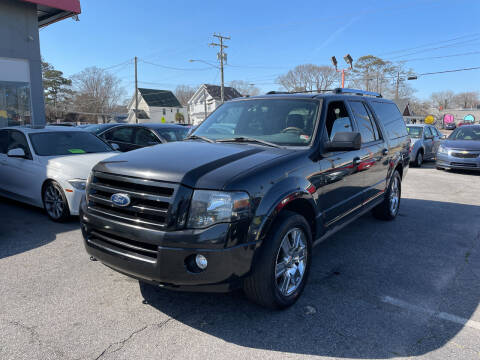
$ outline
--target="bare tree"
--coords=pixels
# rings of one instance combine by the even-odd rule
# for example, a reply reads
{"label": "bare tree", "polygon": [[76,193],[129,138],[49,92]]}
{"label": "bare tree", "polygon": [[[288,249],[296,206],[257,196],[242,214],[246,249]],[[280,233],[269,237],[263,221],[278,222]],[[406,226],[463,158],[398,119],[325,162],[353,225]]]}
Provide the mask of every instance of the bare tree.
{"label": "bare tree", "polygon": [[174,93],[177,98],[181,104],[183,106],[187,106],[188,102],[197,90],[195,88],[188,85],[178,85],[175,90]]}
{"label": "bare tree", "polygon": [[121,85],[121,80],[117,77],[109,73],[102,69],[95,67],[89,67],[72,77],[75,92],[74,105],[76,111],[81,111],[95,113],[111,113],[119,103],[125,94],[125,90]]}
{"label": "bare tree", "polygon": [[327,66],[320,66],[312,64],[302,64],[304,65],[299,65],[285,74],[277,78],[277,82],[288,91],[322,91],[330,88],[338,81],[336,72],[334,68]]}
{"label": "bare tree", "polygon": [[480,104],[479,93],[475,91],[470,91],[472,92],[466,92],[458,93],[458,94],[454,96],[453,101],[455,105],[464,108],[473,108]]}
{"label": "bare tree", "polygon": [[414,115],[419,116],[425,116],[429,115],[431,108],[431,102],[427,101],[421,100],[415,97],[410,97],[409,100],[409,107]]}
{"label": "bare tree", "polygon": [[454,101],[453,100],[455,96],[454,92],[449,90],[445,91],[435,92],[431,94],[430,98],[434,106],[438,108],[446,109],[454,105]]}
{"label": "bare tree", "polygon": [[255,96],[259,94],[260,93],[260,89],[254,85],[242,80],[234,80],[230,82],[228,86],[235,88],[238,92],[244,96],[248,95],[249,96]]}

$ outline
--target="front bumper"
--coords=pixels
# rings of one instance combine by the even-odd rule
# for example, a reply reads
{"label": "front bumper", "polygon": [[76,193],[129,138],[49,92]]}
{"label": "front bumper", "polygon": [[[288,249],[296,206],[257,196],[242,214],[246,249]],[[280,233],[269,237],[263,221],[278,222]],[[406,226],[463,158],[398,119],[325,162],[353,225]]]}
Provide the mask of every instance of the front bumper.
{"label": "front bumper", "polygon": [[438,167],[452,169],[456,169],[475,170],[480,171],[480,155],[475,158],[461,158],[452,156],[449,151],[449,154],[437,153],[436,160],[436,166]]}
{"label": "front bumper", "polygon": [[[80,219],[86,252],[107,266],[119,272],[137,279],[163,287],[180,290],[209,291],[221,292],[232,290],[241,286],[242,278],[249,273],[257,243],[242,243],[235,246],[225,247],[228,238],[232,236],[232,226],[228,224],[218,224],[202,230],[187,230],[167,232],[147,229],[121,223],[95,215],[89,214],[86,210],[85,202],[81,202]],[[202,254],[208,261],[208,266],[204,271],[198,272],[189,271],[188,261],[197,254]]]}

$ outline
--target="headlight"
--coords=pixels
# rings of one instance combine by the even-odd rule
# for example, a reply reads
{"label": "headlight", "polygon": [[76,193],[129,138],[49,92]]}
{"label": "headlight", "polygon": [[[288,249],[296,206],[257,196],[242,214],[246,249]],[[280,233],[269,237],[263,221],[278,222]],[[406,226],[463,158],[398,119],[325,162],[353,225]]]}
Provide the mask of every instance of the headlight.
{"label": "headlight", "polygon": [[187,227],[190,228],[205,228],[214,224],[224,222],[230,222],[242,219],[248,217],[250,212],[250,199],[248,194],[243,192],[225,192],[202,190],[195,190],[191,202]]}
{"label": "headlight", "polygon": [[73,180],[68,180],[69,184],[73,187],[78,190],[85,190],[86,186],[86,180],[80,179],[71,179]]}
{"label": "headlight", "polygon": [[448,149],[442,145],[440,145],[438,149],[438,153],[441,154],[448,154]]}

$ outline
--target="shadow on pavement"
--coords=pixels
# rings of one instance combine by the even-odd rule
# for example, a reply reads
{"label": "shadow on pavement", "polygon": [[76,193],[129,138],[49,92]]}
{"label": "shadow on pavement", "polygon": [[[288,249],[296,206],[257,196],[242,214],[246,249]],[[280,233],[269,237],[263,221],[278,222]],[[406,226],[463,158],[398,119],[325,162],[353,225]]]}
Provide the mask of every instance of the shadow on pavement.
{"label": "shadow on pavement", "polygon": [[74,230],[79,228],[78,218],[73,217],[64,223],[56,223],[50,220],[44,210],[39,208],[1,197],[0,198],[0,213],[2,216],[2,220],[0,224],[0,259],[31,250],[49,243],[54,240],[58,234]]}
{"label": "shadow on pavement", "polygon": [[463,325],[441,320],[441,327],[433,314],[406,310],[387,303],[383,299],[390,297],[427,309],[444,312],[469,319],[479,304],[480,287],[471,287],[472,278],[468,276],[471,265],[479,269],[480,251],[478,245],[480,241],[480,207],[460,204],[412,199],[403,199],[400,214],[394,222],[380,222],[366,215],[316,248],[310,277],[304,294],[294,306],[281,312],[267,310],[250,303],[241,292],[226,294],[181,293],[163,290],[141,283],[140,291],[148,304],[184,324],[210,335],[243,347],[272,350],[281,352],[339,357],[364,358],[385,358],[421,355],[442,347],[462,330]]}

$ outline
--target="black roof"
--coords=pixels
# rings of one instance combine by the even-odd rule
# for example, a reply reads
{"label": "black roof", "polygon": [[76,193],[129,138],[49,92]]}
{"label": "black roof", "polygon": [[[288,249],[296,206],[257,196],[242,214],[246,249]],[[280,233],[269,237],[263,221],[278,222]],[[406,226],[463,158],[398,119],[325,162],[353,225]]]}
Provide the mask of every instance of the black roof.
{"label": "black roof", "polygon": [[[221,98],[221,87],[217,85],[205,84],[204,84],[209,95],[216,99],[220,100]],[[235,98],[242,97],[242,96],[235,88],[231,87],[224,87],[224,99],[226,100],[230,100]]]}
{"label": "black roof", "polygon": [[138,90],[143,98],[149,106],[158,107],[181,107],[181,104],[172,92],[168,90],[161,90],[153,89],[139,88]]}

